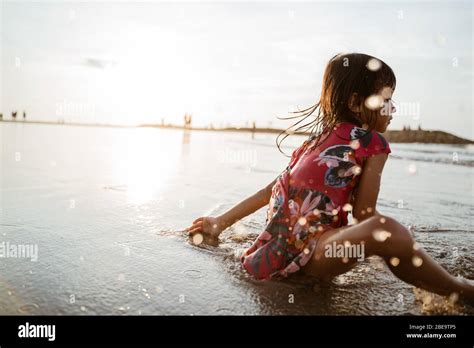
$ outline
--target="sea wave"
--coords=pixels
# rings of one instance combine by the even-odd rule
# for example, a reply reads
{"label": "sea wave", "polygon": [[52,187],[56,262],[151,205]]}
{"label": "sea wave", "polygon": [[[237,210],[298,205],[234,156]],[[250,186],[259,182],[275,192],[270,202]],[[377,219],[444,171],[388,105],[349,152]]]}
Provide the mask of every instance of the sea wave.
{"label": "sea wave", "polygon": [[434,157],[422,157],[416,156],[402,155],[390,154],[390,158],[402,160],[406,160],[418,162],[436,163],[454,165],[459,166],[474,167],[474,160],[467,159],[463,159],[453,160],[452,158]]}

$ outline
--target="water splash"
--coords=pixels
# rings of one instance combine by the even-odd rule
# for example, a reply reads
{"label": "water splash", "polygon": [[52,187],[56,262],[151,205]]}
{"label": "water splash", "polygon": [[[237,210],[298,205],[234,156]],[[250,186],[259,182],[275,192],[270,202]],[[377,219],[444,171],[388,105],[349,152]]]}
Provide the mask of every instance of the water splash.
{"label": "water splash", "polygon": [[463,306],[457,303],[457,299],[455,295],[448,297],[444,297],[427,291],[422,289],[416,288],[412,288],[415,296],[415,301],[420,304],[421,308],[420,309],[423,314],[437,315],[446,314],[454,315],[463,313],[467,310]]}

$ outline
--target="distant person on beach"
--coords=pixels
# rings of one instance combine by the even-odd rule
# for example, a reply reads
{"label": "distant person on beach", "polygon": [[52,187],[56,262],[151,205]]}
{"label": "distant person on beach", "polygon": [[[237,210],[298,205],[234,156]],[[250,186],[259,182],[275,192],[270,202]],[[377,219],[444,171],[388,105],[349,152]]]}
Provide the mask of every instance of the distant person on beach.
{"label": "distant person on beach", "polygon": [[189,128],[191,127],[192,117],[191,115],[185,114],[184,119],[184,124],[185,128]]}
{"label": "distant person on beach", "polygon": [[[276,276],[283,277],[301,271],[325,282],[350,270],[360,261],[374,254],[382,257],[391,271],[402,280],[417,287],[455,299],[459,297],[474,301],[474,285],[469,280],[452,276],[415,242],[412,233],[395,219],[378,212],[376,206],[383,168],[391,150],[389,144],[382,135],[390,123],[395,108],[392,99],[396,84],[396,78],[392,69],[381,60],[365,54],[337,54],[330,60],[325,69],[320,100],[312,106],[288,118],[302,118],[277,137],[277,147],[288,135],[291,128],[301,124],[295,131],[311,131],[310,136],[293,152],[287,168],[270,184],[223,214],[215,217],[205,216],[199,217],[186,229],[193,239],[211,244],[217,243],[219,234],[234,223],[268,204],[266,226],[251,246],[241,257],[243,268],[257,279],[269,279]],[[349,222],[349,211],[353,218]],[[195,238],[198,233],[203,238]]]}

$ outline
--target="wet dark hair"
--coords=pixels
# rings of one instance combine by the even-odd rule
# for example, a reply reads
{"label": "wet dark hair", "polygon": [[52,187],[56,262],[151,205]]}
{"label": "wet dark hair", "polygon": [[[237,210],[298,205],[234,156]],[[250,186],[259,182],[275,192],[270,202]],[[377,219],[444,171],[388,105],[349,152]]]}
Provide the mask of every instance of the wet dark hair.
{"label": "wet dark hair", "polygon": [[[323,142],[322,138],[323,134],[329,135],[338,122],[350,122],[360,127],[364,125],[357,114],[351,111],[348,104],[353,93],[357,94],[357,105],[368,97],[376,93],[384,87],[391,87],[394,91],[396,84],[396,78],[392,69],[380,59],[361,53],[339,53],[329,60],[324,73],[320,100],[307,109],[290,112],[296,116],[282,117],[277,117],[284,120],[302,118],[278,135],[276,141],[279,151],[283,153],[280,146],[284,139],[294,133],[311,133],[306,143],[313,139],[317,138],[314,148]],[[363,110],[368,116],[367,129],[374,129],[376,121],[376,114],[362,103]],[[310,117],[314,119],[302,125],[297,126]]]}

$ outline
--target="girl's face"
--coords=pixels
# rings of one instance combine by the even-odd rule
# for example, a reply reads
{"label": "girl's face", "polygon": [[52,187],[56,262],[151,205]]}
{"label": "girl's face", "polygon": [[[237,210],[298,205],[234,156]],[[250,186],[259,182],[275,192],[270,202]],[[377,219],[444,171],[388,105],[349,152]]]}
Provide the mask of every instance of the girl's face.
{"label": "girl's face", "polygon": [[375,126],[374,130],[380,133],[382,133],[386,131],[392,119],[392,115],[396,110],[396,109],[392,100],[393,89],[390,87],[383,87],[378,93],[370,97],[365,100],[365,108],[362,108],[361,119],[362,123],[368,123],[369,117],[366,113],[370,113],[372,117],[376,116]]}
{"label": "girl's face", "polygon": [[383,105],[379,111],[377,115],[375,130],[380,133],[382,133],[386,131],[392,119],[392,115],[396,110],[396,109],[392,100],[393,89],[389,87],[384,87],[378,94],[383,100]]}

